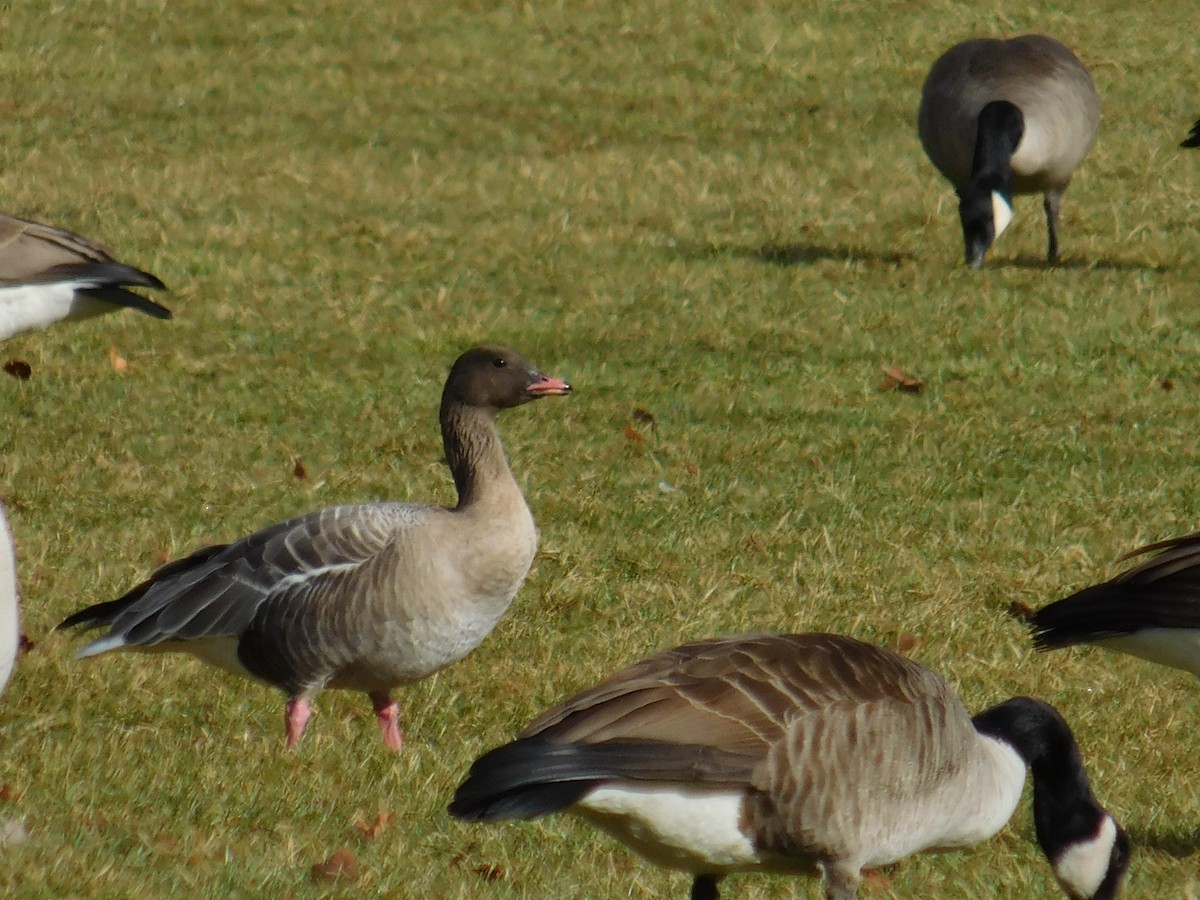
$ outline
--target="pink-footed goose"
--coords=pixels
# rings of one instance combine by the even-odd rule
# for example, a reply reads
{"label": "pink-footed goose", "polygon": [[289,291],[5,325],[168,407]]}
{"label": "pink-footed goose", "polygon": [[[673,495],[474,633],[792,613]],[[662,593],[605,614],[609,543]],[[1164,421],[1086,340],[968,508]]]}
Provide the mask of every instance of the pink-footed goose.
{"label": "pink-footed goose", "polygon": [[383,502],[329,507],[264,529],[227,545],[208,547],[164,566],[121,598],[77,611],[58,626],[108,627],[108,633],[81,648],[79,658],[123,648],[190,652],[206,662],[281,687],[288,695],[285,723],[289,747],[298,741],[310,714],[312,697],[324,687],[366,691],[373,703],[386,744],[398,751],[404,742],[391,689],[421,679],[467,655],[489,634],[508,607],[531,566],[538,540],[534,521],[506,459],[495,421],[498,411],[572,390],[565,381],[545,376],[517,353],[501,347],[479,347],[466,352],[455,361],[444,387],[439,415],[445,450],[459,498],[454,509],[418,503]]}
{"label": "pink-footed goose", "polygon": [[0,504],[0,694],[4,691],[14,667],[20,644],[19,612],[15,557],[11,533],[6,518],[4,508]]}
{"label": "pink-footed goose", "polygon": [[1155,555],[1111,580],[1085,588],[1036,612],[1028,621],[1037,649],[1048,650],[1089,643],[1183,670],[1200,677],[1200,533],[1193,534],[1148,545],[1127,553],[1122,560],[1149,553]]}
{"label": "pink-footed goose", "polygon": [[972,39],[953,46],[936,61],[924,82],[918,114],[918,132],[927,156],[957,190],[967,265],[982,268],[986,251],[1011,221],[1013,194],[1042,193],[1048,232],[1048,263],[1055,264],[1059,256],[1057,226],[1062,196],[1072,176],[1096,140],[1100,122],[1100,102],[1088,70],[1068,48],[1052,38],[1034,34],[1009,39]]}
{"label": "pink-footed goose", "polygon": [[926,849],[962,846],[988,839],[1007,822],[1020,799],[1028,767],[1033,773],[1036,835],[1062,886],[1072,898],[1113,898],[1119,891],[1129,854],[1127,837],[1093,796],[1071,729],[1050,705],[1028,698],[1013,698],[973,717],[945,681],[929,670],[889,650],[834,634],[801,634],[719,638],[686,645],[651,656],[542,714],[513,741],[477,759],[449,807],[450,814],[468,821],[527,819],[562,810],[574,812],[657,864],[693,873],[692,900],[716,899],[721,876],[738,871],[823,874],[826,897],[842,900],[856,896],[862,868],[882,865]]}
{"label": "pink-footed goose", "polygon": [[165,320],[172,316],[168,309],[128,289],[132,287],[164,289],[164,284],[153,275],[113,259],[107,249],[72,232],[0,213],[0,341],[25,331],[45,328],[58,321],[85,318],[128,307]]}

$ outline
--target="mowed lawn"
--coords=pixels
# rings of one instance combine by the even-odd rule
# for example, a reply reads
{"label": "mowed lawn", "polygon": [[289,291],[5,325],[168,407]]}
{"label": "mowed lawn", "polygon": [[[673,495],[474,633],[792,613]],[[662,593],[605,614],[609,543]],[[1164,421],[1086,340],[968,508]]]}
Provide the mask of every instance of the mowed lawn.
{"label": "mowed lawn", "polygon": [[[1142,543],[1191,531],[1200,519],[1197,430],[1200,395],[1200,154],[1175,147],[1200,110],[1195,4],[818,2],[468,3],[80,2],[0,12],[0,208],[90,234],[168,282],[172,323],[127,312],[10,340],[0,354],[30,363],[30,380],[0,377],[0,490],[16,533],[26,632],[34,644],[0,702],[0,819],[23,819],[31,839],[0,854],[0,893],[17,896],[685,897],[687,877],[655,869],[573,819],[467,828],[443,811],[470,762],[556,700],[653,649],[722,632],[832,630],[895,646],[948,677],[974,710],[1021,692],[1054,702],[1074,726],[1098,794],[1134,840],[1128,897],[1185,897],[1200,891],[1199,690],[1189,676],[1090,649],[1035,655],[1009,604],[1040,605],[1117,572],[1116,556]],[[505,413],[500,427],[542,534],[539,558],[506,619],[468,660],[400,694],[409,744],[399,756],[385,751],[364,696],[325,692],[299,750],[284,752],[281,692],[174,657],[116,655],[75,663],[77,640],[50,631],[71,610],[118,595],[165,560],[324,504],[385,498],[453,501],[435,420],[441,384],[456,354],[480,341],[505,341],[576,386],[575,395]],[[1088,63],[1104,103],[1103,133],[1063,200],[1062,266],[1046,270],[1040,199],[1017,198],[1017,218],[978,274],[964,269],[954,194],[923,156],[914,128],[920,82],[939,52],[968,35],[1054,34]],[[1006,830],[979,848],[904,860],[864,886],[864,897],[1061,897],[1035,842],[1027,798]],[[724,884],[728,898],[818,896],[816,881],[737,875]],[[898,366],[925,385],[918,394],[881,389],[883,369]],[[310,871],[342,849],[354,862],[333,882]]]}

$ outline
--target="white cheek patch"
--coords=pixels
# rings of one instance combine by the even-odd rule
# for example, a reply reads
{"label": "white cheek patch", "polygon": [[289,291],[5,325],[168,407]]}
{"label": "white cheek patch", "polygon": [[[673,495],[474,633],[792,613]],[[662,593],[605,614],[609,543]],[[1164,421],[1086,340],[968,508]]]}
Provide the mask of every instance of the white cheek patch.
{"label": "white cheek patch", "polygon": [[1011,206],[1002,194],[997,191],[992,191],[992,198],[994,225],[994,239],[999,237],[1012,221],[1014,214]]}
{"label": "white cheek patch", "polygon": [[1055,876],[1072,897],[1092,897],[1106,877],[1117,833],[1115,824],[1111,817],[1105,816],[1096,834],[1069,847],[1054,863]]}

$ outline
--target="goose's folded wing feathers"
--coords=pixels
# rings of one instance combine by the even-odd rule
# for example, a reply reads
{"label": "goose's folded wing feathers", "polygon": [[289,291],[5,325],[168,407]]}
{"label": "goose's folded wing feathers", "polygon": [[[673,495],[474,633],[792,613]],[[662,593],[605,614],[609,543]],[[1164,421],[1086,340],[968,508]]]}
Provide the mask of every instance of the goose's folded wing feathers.
{"label": "goose's folded wing feathers", "polygon": [[809,634],[805,635],[767,635],[716,639],[689,644],[645,659],[541,715],[522,732],[521,738],[538,737],[555,742],[601,743],[605,741],[638,739],[690,746],[705,746],[748,757],[762,757],[795,718],[815,713],[837,703],[846,706],[900,698],[908,700],[950,693],[944,682],[933,673],[892,652],[837,635]]}
{"label": "goose's folded wing feathers", "polygon": [[80,611],[59,626],[110,627],[109,635],[84,648],[85,655],[123,644],[146,646],[167,642],[242,633],[265,603],[276,609],[318,601],[327,593],[330,585],[352,575],[395,540],[397,532],[414,527],[426,519],[431,509],[413,504],[367,504],[326,508],[264,529],[231,544],[206,548],[165,566],[121,598]]}

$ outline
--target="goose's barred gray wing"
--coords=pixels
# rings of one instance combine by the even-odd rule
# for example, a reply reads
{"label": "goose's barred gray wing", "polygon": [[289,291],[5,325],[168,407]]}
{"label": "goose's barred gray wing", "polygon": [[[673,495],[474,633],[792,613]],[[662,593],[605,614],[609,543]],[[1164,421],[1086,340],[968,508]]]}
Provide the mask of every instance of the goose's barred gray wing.
{"label": "goose's barred gray wing", "polygon": [[[265,528],[234,543],[205,548],[161,568],[121,598],[84,609],[65,620],[59,627],[110,628],[109,633],[82,648],[78,655],[83,658],[123,646],[151,647],[163,643],[204,638],[253,634],[285,621],[303,618],[302,609],[317,606],[324,597],[386,548],[398,530],[417,525],[428,513],[423,507],[407,504],[376,504],[330,507]],[[266,678],[252,654],[238,651],[248,669]]]}

